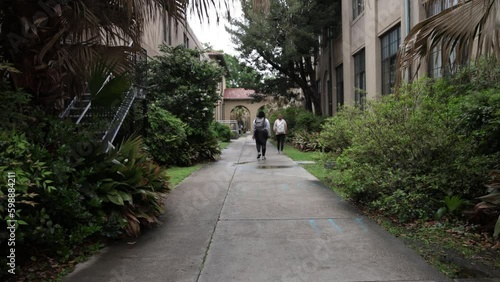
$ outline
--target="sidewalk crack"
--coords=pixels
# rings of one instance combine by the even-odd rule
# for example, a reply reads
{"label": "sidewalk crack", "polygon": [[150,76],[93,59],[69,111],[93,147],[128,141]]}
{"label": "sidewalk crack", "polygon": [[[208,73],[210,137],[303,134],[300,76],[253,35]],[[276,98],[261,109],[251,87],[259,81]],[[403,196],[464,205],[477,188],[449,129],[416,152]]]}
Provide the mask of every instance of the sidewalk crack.
{"label": "sidewalk crack", "polygon": [[[212,244],[216,229],[218,224],[221,220],[221,215],[229,193],[230,188],[232,184],[237,168],[233,171],[233,173],[229,182],[228,185],[225,197],[223,203],[219,212],[219,214],[213,230],[207,247],[205,251],[198,275],[196,281],[197,282],[200,280],[202,272],[205,266],[205,262],[206,262],[211,245]],[[242,157],[244,146],[247,144],[246,139],[241,149],[240,154],[238,158],[238,163]]]}

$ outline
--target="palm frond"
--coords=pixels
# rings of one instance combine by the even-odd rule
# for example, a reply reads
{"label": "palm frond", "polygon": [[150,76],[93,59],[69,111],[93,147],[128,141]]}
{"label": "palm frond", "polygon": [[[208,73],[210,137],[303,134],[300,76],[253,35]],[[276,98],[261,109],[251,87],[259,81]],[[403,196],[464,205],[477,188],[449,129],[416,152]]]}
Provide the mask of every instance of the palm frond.
{"label": "palm frond", "polygon": [[[421,65],[422,61],[428,59],[428,56],[433,48],[441,48],[442,56],[442,62],[448,62],[453,50],[455,51],[457,63],[477,59],[483,55],[487,56],[489,55],[500,56],[500,1],[494,0],[460,0],[457,5],[447,9],[438,14],[419,23],[412,29],[402,45],[398,56],[399,82],[406,69],[411,69],[413,73],[412,76],[416,74]],[[432,5],[437,0],[426,0],[423,5]]]}

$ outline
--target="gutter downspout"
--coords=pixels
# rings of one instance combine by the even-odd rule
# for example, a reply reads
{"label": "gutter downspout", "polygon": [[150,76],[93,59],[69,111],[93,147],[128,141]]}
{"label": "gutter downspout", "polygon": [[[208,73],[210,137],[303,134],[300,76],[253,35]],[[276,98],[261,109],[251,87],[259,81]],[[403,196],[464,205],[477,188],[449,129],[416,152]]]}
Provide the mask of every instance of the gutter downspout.
{"label": "gutter downspout", "polygon": [[[410,29],[410,0],[405,0],[405,23],[406,31],[405,38],[409,35]],[[406,70],[406,78],[409,83],[410,80],[411,71],[410,67]]]}
{"label": "gutter downspout", "polygon": [[[331,28],[328,28],[328,33],[327,31],[328,36],[329,54],[329,62],[328,60],[329,68],[329,73],[330,77],[329,82],[327,86],[327,90],[329,97],[328,101],[335,101],[336,106],[339,103],[335,100],[338,98],[333,99],[333,82],[332,61],[332,33],[330,29]],[[329,106],[327,113],[329,116],[333,116],[333,102],[331,106],[329,103],[328,108]]]}

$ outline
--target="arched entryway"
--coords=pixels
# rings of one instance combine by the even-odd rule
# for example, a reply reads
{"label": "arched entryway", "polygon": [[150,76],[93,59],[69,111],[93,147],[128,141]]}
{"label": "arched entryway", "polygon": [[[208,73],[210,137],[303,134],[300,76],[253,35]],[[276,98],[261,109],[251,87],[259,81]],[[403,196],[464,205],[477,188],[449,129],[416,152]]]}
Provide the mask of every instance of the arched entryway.
{"label": "arched entryway", "polygon": [[268,99],[266,98],[261,101],[257,102],[253,99],[252,95],[256,91],[240,88],[227,88],[224,92],[224,97],[222,105],[223,109],[223,114],[222,119],[227,120],[232,119],[231,115],[234,109],[239,108],[245,108],[248,112],[248,118],[246,126],[246,130],[253,130],[252,120],[256,117],[259,110],[264,106],[268,104]]}
{"label": "arched entryway", "polygon": [[230,117],[231,120],[235,120],[239,123],[237,124],[242,126],[242,133],[246,132],[246,131],[250,130],[251,126],[252,119],[251,118],[251,114],[250,110],[246,107],[241,105],[238,105],[231,110]]}

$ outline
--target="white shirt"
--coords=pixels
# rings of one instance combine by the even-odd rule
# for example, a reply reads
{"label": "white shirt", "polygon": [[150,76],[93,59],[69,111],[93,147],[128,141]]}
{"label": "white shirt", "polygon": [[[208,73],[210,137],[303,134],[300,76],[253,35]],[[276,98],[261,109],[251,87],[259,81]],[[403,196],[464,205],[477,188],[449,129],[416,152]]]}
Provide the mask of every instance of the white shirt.
{"label": "white shirt", "polygon": [[287,129],[287,125],[285,120],[283,119],[279,120],[278,118],[274,123],[273,130],[277,133],[278,126],[283,125],[284,127],[284,132],[280,133],[281,134],[286,134]]}

